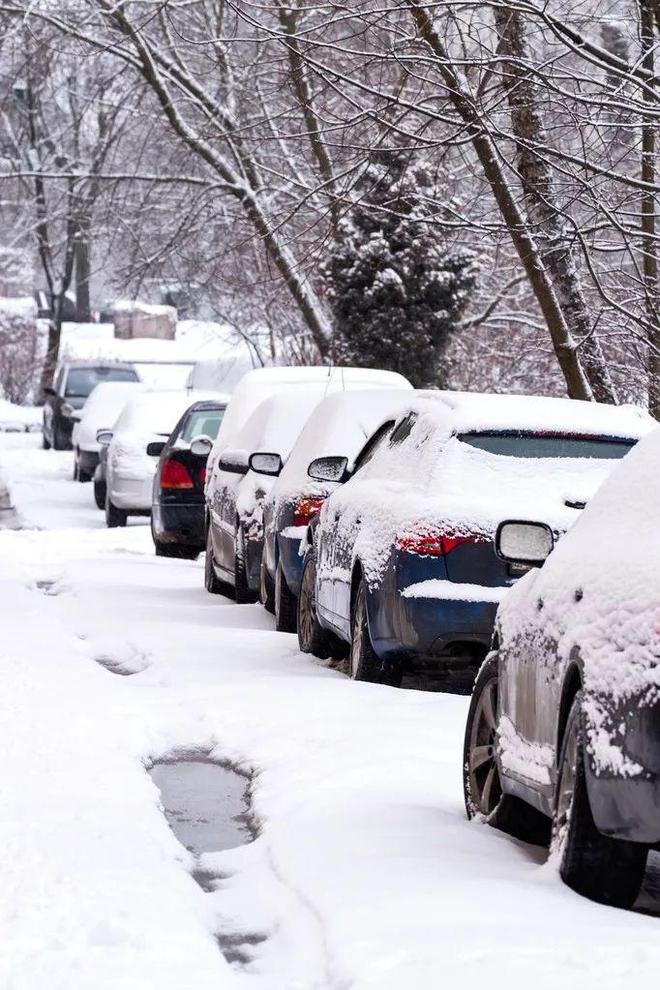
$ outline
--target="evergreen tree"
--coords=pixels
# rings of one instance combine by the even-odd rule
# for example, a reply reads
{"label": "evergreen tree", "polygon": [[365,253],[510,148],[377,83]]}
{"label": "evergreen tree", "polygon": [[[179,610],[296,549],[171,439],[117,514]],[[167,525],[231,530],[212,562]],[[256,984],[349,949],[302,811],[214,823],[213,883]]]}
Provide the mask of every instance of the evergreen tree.
{"label": "evergreen tree", "polygon": [[437,219],[439,208],[429,166],[425,163],[411,163],[409,154],[397,150],[374,154],[359,185],[359,201],[338,224],[332,253],[324,266],[334,318],[335,333],[334,360],[339,363],[398,371],[418,387],[443,385],[441,357],[463,311],[477,275],[477,265],[472,252],[448,247],[442,226]]}

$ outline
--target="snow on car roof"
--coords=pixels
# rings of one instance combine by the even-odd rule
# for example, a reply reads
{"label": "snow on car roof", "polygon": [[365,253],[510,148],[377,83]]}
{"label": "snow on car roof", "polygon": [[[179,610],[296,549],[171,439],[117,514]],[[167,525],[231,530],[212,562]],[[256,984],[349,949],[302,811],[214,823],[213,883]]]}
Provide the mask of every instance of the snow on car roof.
{"label": "snow on car roof", "polygon": [[288,456],[300,432],[314,408],[318,405],[321,397],[317,388],[301,388],[290,392],[278,393],[265,399],[254,411],[235,438],[235,446],[250,453],[257,451],[279,453],[283,460]]}
{"label": "snow on car roof", "polygon": [[644,409],[634,405],[619,406],[562,398],[513,394],[493,394],[445,391],[437,392],[426,390],[417,392],[411,407],[428,413],[444,422],[447,414],[454,433],[494,430],[523,430],[639,438],[653,427],[654,421]]}
{"label": "snow on car roof", "polygon": [[307,470],[312,459],[324,456],[346,456],[350,467],[368,439],[388,419],[396,419],[404,408],[410,405],[410,387],[403,386],[395,389],[390,388],[337,392],[324,398],[313,411],[298,438],[275,486],[274,494],[280,495],[300,488],[301,483],[308,487],[313,484],[308,477]]}
{"label": "snow on car roof", "polygon": [[245,374],[234,390],[215,445],[214,454],[227,446],[232,437],[236,435],[259,404],[270,395],[301,389],[316,389],[320,399],[327,393],[351,389],[388,388],[410,387],[410,383],[402,376],[394,372],[346,367],[306,366],[289,366],[256,369]]}
{"label": "snow on car roof", "polygon": [[169,391],[147,391],[133,398],[125,407],[115,425],[115,434],[135,432],[148,433],[169,434],[181,416],[193,403],[202,399],[218,399],[213,393],[205,393],[171,390]]}
{"label": "snow on car roof", "polygon": [[105,382],[95,386],[84,404],[80,422],[75,424],[73,442],[86,449],[97,449],[96,432],[100,429],[112,429],[114,425],[128,401],[138,393],[144,392],[146,386],[139,382]]}

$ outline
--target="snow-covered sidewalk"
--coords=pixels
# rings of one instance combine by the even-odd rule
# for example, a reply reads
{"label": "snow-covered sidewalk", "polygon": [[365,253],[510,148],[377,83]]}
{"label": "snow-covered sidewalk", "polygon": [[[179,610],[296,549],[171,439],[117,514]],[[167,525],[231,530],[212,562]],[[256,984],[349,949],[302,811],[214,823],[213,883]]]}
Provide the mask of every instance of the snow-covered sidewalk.
{"label": "snow-covered sidewalk", "polygon": [[[142,521],[123,530],[104,530],[89,487],[72,482],[71,454],[40,451],[38,436],[0,437],[0,464],[27,529],[0,532],[0,612],[3,689],[0,695],[0,741],[3,753],[3,799],[0,817],[0,984],[1,990],[234,990],[435,990],[439,987],[619,988],[624,980],[650,986],[660,968],[660,918],[612,910],[584,901],[562,886],[541,852],[464,818],[461,789],[461,748],[467,698],[359,684],[297,652],[295,637],[273,632],[272,619],[258,606],[239,606],[203,591],[203,564],[155,558],[147,525]],[[217,878],[206,892],[193,881],[193,860],[171,834],[146,769],[154,759],[193,750],[251,773],[251,807],[260,829],[254,843],[205,857],[203,867]],[[217,946],[217,934],[239,943],[251,962],[228,964]],[[99,661],[109,660],[128,677],[110,673]]]}

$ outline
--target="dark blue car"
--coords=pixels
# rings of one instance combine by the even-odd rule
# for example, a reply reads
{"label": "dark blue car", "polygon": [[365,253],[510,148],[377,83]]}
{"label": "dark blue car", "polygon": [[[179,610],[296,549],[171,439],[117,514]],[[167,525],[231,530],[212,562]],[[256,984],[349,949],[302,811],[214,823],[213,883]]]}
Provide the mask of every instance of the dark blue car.
{"label": "dark blue car", "polygon": [[502,560],[494,550],[493,536],[503,519],[528,518],[531,511],[559,534],[569,528],[588,499],[645,428],[639,410],[541,397],[418,392],[392,430],[382,435],[368,462],[327,499],[308,541],[298,605],[298,631],[301,650],[325,657],[350,647],[349,666],[352,678],[398,684],[405,670],[442,665],[471,665],[482,658],[490,643],[497,603],[526,568]]}

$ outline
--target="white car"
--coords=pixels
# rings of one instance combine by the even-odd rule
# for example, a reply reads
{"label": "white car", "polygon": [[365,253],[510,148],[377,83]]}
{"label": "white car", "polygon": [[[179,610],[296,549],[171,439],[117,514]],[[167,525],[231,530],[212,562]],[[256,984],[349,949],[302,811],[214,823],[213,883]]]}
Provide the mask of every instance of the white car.
{"label": "white car", "polygon": [[84,483],[92,479],[99,462],[100,443],[97,439],[97,432],[101,430],[111,430],[128,401],[146,388],[142,383],[135,381],[113,381],[99,384],[93,389],[82,410],[80,420],[74,424],[72,439],[74,458],[73,479]]}
{"label": "white car", "polygon": [[[215,396],[210,394],[181,391],[155,391],[142,393],[134,398],[125,406],[111,434],[99,439],[109,442],[106,461],[106,522],[109,527],[125,526],[129,515],[149,516],[151,512],[153,479],[163,439],[167,439],[182,415],[194,402]],[[157,444],[151,454],[148,448],[151,443]]]}

